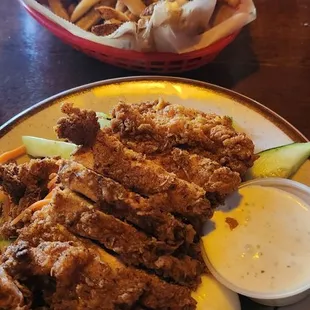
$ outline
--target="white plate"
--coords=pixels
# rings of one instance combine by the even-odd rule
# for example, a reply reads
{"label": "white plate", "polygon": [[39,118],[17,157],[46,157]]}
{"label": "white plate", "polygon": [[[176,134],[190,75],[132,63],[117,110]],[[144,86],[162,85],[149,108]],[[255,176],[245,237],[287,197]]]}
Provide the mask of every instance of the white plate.
{"label": "white plate", "polygon": [[[137,102],[156,99],[160,97],[173,103],[178,103],[206,112],[214,112],[220,115],[228,115],[232,117],[241,129],[251,137],[255,143],[257,152],[267,148],[274,147],[296,141],[306,141],[305,137],[296,129],[281,117],[262,105],[246,97],[231,91],[212,85],[196,81],[177,78],[159,77],[134,77],[98,82],[69,90],[46,100],[32,107],[14,118],[0,128],[0,153],[21,145],[21,135],[32,135],[47,138],[56,138],[52,128],[61,115],[59,106],[63,102],[73,102],[77,107],[87,108],[108,113],[111,109],[120,99],[129,102]],[[310,186],[310,165],[309,161],[295,174],[293,178]],[[242,310],[251,310],[274,309],[269,307],[263,307],[242,299]],[[310,310],[310,299],[294,306],[283,308],[283,310]]]}

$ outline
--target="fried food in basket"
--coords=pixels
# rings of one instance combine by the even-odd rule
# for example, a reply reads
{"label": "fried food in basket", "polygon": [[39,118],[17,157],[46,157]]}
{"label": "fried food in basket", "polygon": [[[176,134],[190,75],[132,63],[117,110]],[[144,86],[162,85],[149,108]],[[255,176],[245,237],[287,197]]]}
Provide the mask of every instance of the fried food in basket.
{"label": "fried food in basket", "polygon": [[125,14],[110,7],[106,6],[101,6],[95,9],[100,13],[103,20],[109,20],[113,19],[118,20],[123,22],[130,21],[129,17],[125,15]]}
{"label": "fried food in basket", "polygon": [[71,21],[74,22],[78,21],[78,20],[90,10],[97,5],[104,5],[111,6],[115,5],[115,1],[113,0],[81,0],[74,11],[73,12],[71,16]]}
{"label": "fried food in basket", "polygon": [[[186,24],[182,18],[181,13],[182,7],[189,3],[198,11],[201,5],[201,0],[173,0],[175,1],[167,0],[45,0],[47,1],[37,0],[41,4],[48,5],[52,12],[66,20],[70,21],[86,31],[90,31],[99,36],[108,36],[116,32],[121,24],[125,22],[131,21],[136,23],[136,34],[142,38],[142,40],[148,40],[144,37],[149,37],[151,30],[154,25],[149,21],[153,15],[155,25],[168,24]],[[180,14],[170,16],[170,12],[171,8]],[[148,32],[144,33],[145,28],[148,28]],[[155,8],[158,4],[159,6],[157,12]]]}
{"label": "fried food in basket", "polygon": [[54,13],[59,16],[66,20],[70,20],[68,12],[65,7],[62,1],[60,0],[48,0],[49,7],[50,7],[53,12]]}
{"label": "fried food in basket", "polygon": [[231,11],[237,9],[241,0],[44,0],[35,0],[41,4],[49,7],[51,11],[60,17],[69,21],[84,30],[93,33],[94,35],[108,39],[116,39],[122,48],[136,49],[144,52],[158,50],[167,49],[173,51],[178,50],[182,45],[186,46],[190,38],[197,38],[201,36],[212,27],[212,17],[217,11],[215,7],[220,8],[223,6],[230,7]]}
{"label": "fried food in basket", "polygon": [[105,36],[109,35],[113,33],[119,28],[120,24],[118,23],[104,23],[104,24],[93,26],[95,27],[92,27],[91,31],[95,34],[99,36]]}
{"label": "fried food in basket", "polygon": [[116,4],[115,9],[121,12],[125,12],[126,11],[126,7],[124,3],[120,0],[118,0]]}
{"label": "fried food in basket", "polygon": [[85,14],[82,18],[77,21],[76,25],[85,30],[88,30],[92,28],[92,26],[93,26],[99,23],[101,19],[101,17],[98,11],[94,8],[93,8]]}
{"label": "fried food in basket", "polygon": [[139,16],[139,15],[145,8],[146,7],[142,1],[143,0],[122,0],[123,3],[126,7],[127,5],[128,10],[133,14],[137,16]]}

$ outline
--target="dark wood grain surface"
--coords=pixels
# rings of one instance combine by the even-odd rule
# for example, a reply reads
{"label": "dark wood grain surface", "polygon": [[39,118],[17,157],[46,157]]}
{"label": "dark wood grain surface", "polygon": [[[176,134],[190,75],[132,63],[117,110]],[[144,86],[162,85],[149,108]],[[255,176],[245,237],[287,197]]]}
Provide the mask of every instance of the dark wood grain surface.
{"label": "dark wood grain surface", "polygon": [[[284,117],[310,138],[310,0],[255,0],[258,16],[257,20],[243,30],[235,41],[219,55],[214,63],[194,71],[179,75],[213,83],[232,89],[259,101]],[[17,0],[0,0],[0,125],[17,113],[47,97],[67,89],[87,83],[104,79],[140,74],[103,64],[80,53],[65,45],[43,28],[27,14]]]}

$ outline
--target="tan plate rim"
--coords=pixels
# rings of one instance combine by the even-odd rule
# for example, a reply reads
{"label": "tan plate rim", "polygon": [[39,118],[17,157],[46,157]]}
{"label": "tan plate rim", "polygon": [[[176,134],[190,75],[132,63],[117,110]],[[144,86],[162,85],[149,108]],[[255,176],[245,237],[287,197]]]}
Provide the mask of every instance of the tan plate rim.
{"label": "tan plate rim", "polygon": [[148,81],[153,82],[173,82],[186,84],[211,90],[226,97],[228,97],[249,108],[259,113],[269,120],[292,139],[294,142],[307,142],[308,140],[300,131],[278,114],[260,103],[246,96],[231,90],[212,84],[196,80],[176,77],[154,76],[133,76],[131,77],[117,78],[104,80],[83,85],[61,92],[42,101],[26,109],[3,124],[0,128],[0,139],[13,128],[13,127],[22,122],[29,117],[46,108],[62,98],[73,94],[80,93],[93,88],[104,85],[118,84],[130,82]]}

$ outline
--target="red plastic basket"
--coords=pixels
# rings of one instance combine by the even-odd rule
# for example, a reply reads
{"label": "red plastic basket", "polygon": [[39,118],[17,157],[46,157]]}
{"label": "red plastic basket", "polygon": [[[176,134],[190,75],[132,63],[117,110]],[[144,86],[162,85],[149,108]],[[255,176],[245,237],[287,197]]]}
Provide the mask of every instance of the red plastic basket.
{"label": "red plastic basket", "polygon": [[146,53],[125,50],[102,45],[76,36],[72,34],[65,29],[56,24],[24,3],[23,0],[19,0],[33,18],[64,42],[70,45],[76,49],[86,54],[103,62],[107,63],[130,70],[152,73],[174,73],[192,70],[211,62],[218,54],[222,50],[236,38],[238,32],[232,34],[224,38],[205,48],[192,52],[181,54],[156,52]]}

